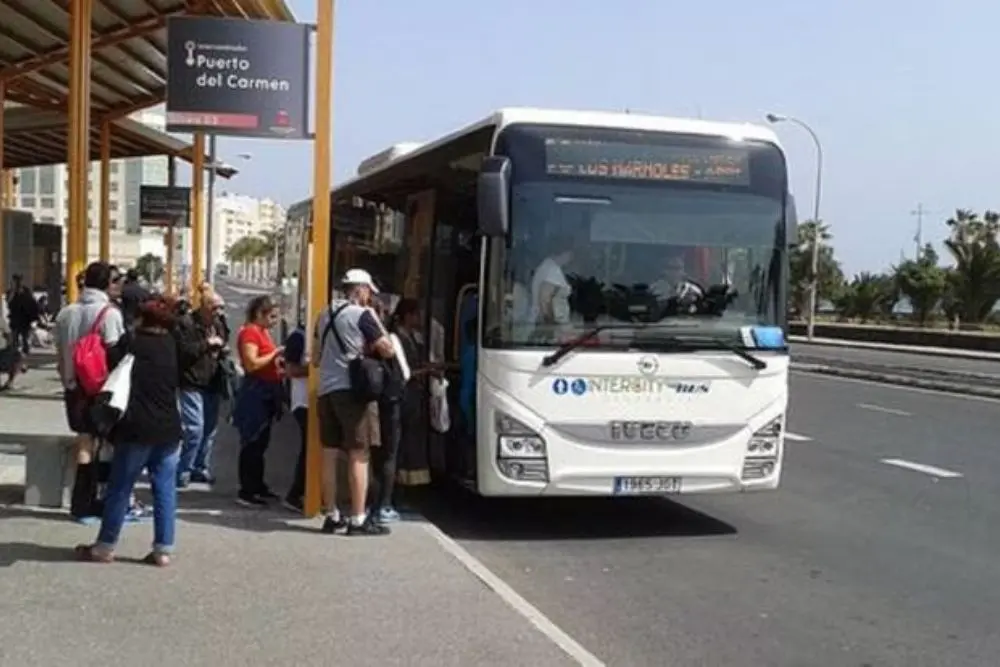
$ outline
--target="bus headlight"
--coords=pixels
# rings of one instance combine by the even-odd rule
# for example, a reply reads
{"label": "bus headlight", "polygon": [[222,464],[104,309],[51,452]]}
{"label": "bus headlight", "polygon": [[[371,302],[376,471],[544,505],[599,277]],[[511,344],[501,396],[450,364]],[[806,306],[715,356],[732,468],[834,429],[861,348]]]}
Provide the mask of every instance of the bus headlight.
{"label": "bus headlight", "polygon": [[530,481],[548,481],[547,450],[545,440],[536,432],[521,422],[501,412],[496,412],[495,424],[497,439],[496,455],[498,468],[504,476],[515,480]]}
{"label": "bus headlight", "polygon": [[779,451],[783,416],[779,415],[751,435],[746,447],[746,455],[743,466],[742,477],[745,480],[766,478],[773,474],[776,468]]}

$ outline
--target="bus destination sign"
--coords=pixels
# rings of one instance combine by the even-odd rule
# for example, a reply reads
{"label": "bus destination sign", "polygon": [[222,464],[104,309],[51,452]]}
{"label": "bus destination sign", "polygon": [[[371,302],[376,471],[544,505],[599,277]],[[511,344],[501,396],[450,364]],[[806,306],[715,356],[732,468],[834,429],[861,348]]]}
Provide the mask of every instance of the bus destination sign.
{"label": "bus destination sign", "polygon": [[683,147],[658,145],[545,139],[547,175],[649,181],[675,181],[748,187],[750,183],[749,154],[747,150]]}

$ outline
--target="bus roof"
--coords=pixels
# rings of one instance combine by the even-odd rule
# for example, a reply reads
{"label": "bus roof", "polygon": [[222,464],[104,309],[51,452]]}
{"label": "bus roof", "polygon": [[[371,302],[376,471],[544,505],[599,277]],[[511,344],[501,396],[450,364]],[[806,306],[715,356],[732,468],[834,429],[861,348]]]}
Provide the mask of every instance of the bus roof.
{"label": "bus roof", "polygon": [[[514,107],[501,109],[480,120],[432,141],[423,143],[398,143],[363,160],[359,168],[359,174],[336,186],[332,193],[335,202],[357,196],[363,197],[395,180],[396,173],[401,178],[407,177],[414,163],[444,149],[443,153],[451,154],[450,145],[484,145],[477,140],[488,136],[510,124],[560,125],[661,132],[668,132],[764,141],[780,145],[776,134],[769,127],[747,123],[724,122],[623,112],[562,110]],[[476,149],[472,149],[463,153],[467,155]]]}

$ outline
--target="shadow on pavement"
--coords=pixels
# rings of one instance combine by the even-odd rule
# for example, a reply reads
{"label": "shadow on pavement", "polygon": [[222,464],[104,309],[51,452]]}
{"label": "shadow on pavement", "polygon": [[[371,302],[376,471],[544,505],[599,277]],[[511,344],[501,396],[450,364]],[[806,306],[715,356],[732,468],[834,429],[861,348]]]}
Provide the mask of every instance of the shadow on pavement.
{"label": "shadow on pavement", "polygon": [[72,562],[77,560],[74,553],[73,545],[55,547],[55,546],[21,542],[0,543],[0,567],[9,567],[18,562]]}
{"label": "shadow on pavement", "polygon": [[597,498],[495,499],[483,498],[459,488],[429,491],[413,503],[414,507],[451,537],[462,540],[583,540],[660,537],[686,537],[734,535],[738,531],[731,525],[675,502],[661,498],[637,498],[619,499]]}

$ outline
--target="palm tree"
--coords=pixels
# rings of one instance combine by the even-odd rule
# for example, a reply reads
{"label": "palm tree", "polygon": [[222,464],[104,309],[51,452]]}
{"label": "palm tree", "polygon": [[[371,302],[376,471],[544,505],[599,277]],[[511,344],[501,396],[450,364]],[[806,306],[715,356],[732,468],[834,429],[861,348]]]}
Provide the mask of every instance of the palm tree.
{"label": "palm tree", "polygon": [[270,275],[276,259],[276,254],[278,249],[279,237],[276,231],[272,230],[267,230],[258,235],[261,241],[260,250],[260,258],[264,265],[266,275]]}
{"label": "palm tree", "polygon": [[1000,229],[1000,214],[987,210],[981,219],[974,211],[960,209],[946,223],[951,231],[945,245],[956,262],[950,277],[950,299],[954,300],[954,313],[966,322],[979,323],[986,319],[1000,298],[1000,245],[997,240]]}
{"label": "palm tree", "polygon": [[800,313],[804,313],[808,309],[806,305],[811,281],[811,254],[813,245],[818,238],[820,245],[818,263],[818,297],[829,299],[836,297],[840,293],[843,283],[843,275],[839,264],[834,257],[829,226],[819,221],[804,221],[797,228],[798,244],[790,255],[790,295],[793,309]]}

